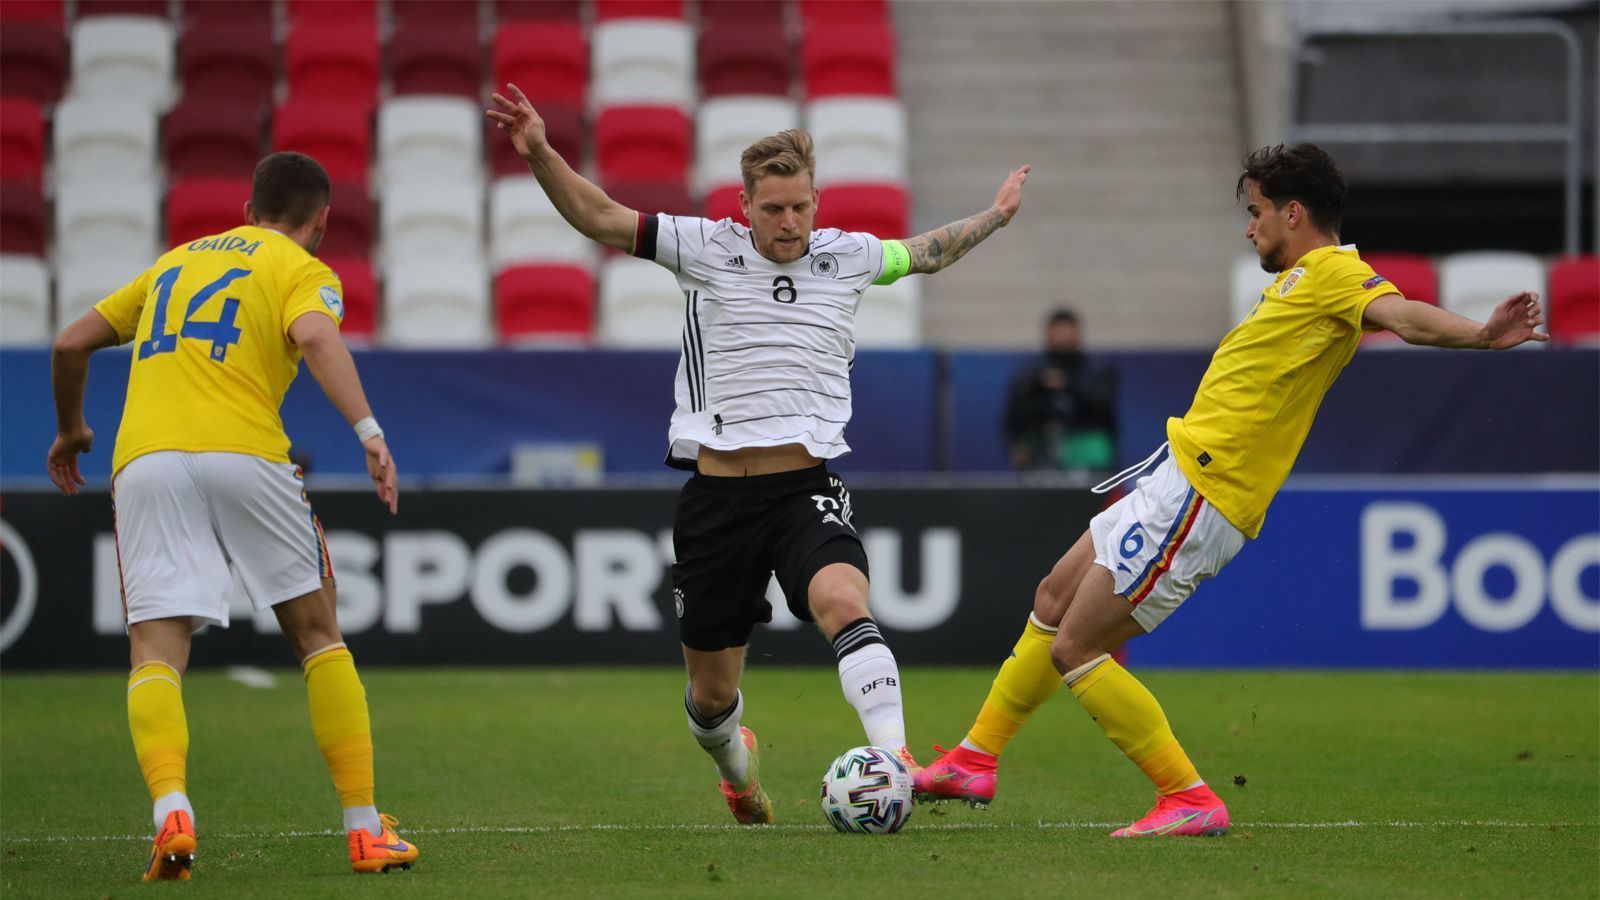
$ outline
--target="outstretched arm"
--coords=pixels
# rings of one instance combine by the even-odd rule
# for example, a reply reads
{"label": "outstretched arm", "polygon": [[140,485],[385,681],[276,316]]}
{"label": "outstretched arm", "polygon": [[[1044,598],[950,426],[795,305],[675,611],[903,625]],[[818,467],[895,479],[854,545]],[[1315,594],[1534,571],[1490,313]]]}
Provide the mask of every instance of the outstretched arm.
{"label": "outstretched arm", "polygon": [[624,252],[632,252],[637,220],[636,212],[615,202],[598,187],[574,171],[548,143],[544,124],[523,92],[513,84],[506,84],[509,97],[494,92],[493,99],[499,108],[486,110],[486,115],[505,132],[563,218],[586,237]]}
{"label": "outstretched arm", "polygon": [[[372,411],[364,392],[352,357],[332,319],[320,313],[312,312],[298,316],[289,326],[289,336],[300,349],[309,369],[331,402],[352,426],[356,426],[366,455],[367,467],[380,500],[388,506],[392,514],[397,512],[398,495],[397,470],[381,431],[372,420]],[[362,437],[362,422],[368,423],[370,433]]]}
{"label": "outstretched arm", "polygon": [[1378,298],[1367,305],[1363,314],[1364,323],[1393,332],[1408,343],[1450,348],[1509,349],[1528,341],[1548,341],[1548,336],[1535,331],[1544,321],[1537,292],[1522,292],[1503,301],[1491,315],[1488,322],[1482,324],[1424,302],[1410,301],[1392,293]]}
{"label": "outstretched arm", "polygon": [[997,230],[1005,226],[1017,212],[1020,206],[1022,187],[1032,166],[1025,165],[1010,173],[999,189],[993,206],[982,212],[934,230],[902,241],[910,255],[910,273],[933,273],[948,267]]}
{"label": "outstretched arm", "polygon": [[78,454],[90,452],[94,435],[83,417],[83,401],[88,374],[89,358],[93,352],[120,344],[118,333],[98,311],[92,309],[63,330],[53,345],[51,358],[52,386],[59,431],[47,454],[47,470],[52,481],[65,495],[77,495],[78,487],[87,483],[79,468]]}

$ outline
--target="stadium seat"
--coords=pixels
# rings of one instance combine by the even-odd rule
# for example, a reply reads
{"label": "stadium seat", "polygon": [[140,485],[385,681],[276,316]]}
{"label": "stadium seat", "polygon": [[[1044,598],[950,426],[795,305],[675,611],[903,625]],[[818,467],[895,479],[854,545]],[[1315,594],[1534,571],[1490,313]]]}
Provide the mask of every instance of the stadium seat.
{"label": "stadium seat", "polygon": [[83,178],[98,179],[107,178],[150,179],[156,167],[157,116],[154,110],[139,103],[126,103],[107,96],[82,97],[75,95],[56,105],[54,116],[55,179],[60,183]]}
{"label": "stadium seat", "polygon": [[370,108],[362,100],[351,103],[313,99],[290,99],[276,109],[273,120],[272,150],[294,150],[313,156],[325,167],[332,181],[342,181],[365,185],[367,181],[371,145]]}
{"label": "stadium seat", "polygon": [[385,292],[382,331],[386,343],[406,347],[484,347],[492,342],[488,277],[481,261],[417,257],[396,261],[384,272]]}
{"label": "stadium seat", "polygon": [[635,181],[686,182],[690,148],[690,124],[686,115],[678,109],[669,107],[613,107],[601,111],[594,128],[598,169],[603,183]]}
{"label": "stadium seat", "polygon": [[545,115],[545,104],[554,103],[578,109],[584,105],[589,77],[589,53],[583,32],[575,22],[555,21],[518,21],[502,25],[494,35],[491,52],[494,90],[503,92],[506,83],[514,83],[527,95],[541,115]]}
{"label": "stadium seat", "polygon": [[377,0],[287,0],[287,9],[291,25],[297,26],[302,23],[329,24],[359,24],[375,28],[377,19]]}
{"label": "stadium seat", "polygon": [[[580,107],[557,104],[548,104],[537,108],[545,124],[547,141],[576,170],[582,171],[585,159],[584,144],[585,131],[583,114]],[[486,120],[486,142],[489,147],[493,172],[497,175],[523,175],[529,172],[526,162],[522,160],[508,136],[491,121]]]}
{"label": "stadium seat", "polygon": [[415,180],[386,183],[381,197],[380,214],[384,256],[390,266],[407,260],[425,259],[443,262],[471,261],[480,262],[483,257],[484,196],[482,183],[476,180]]}
{"label": "stadium seat", "polygon": [[6,95],[30,99],[42,105],[54,104],[62,95],[67,71],[67,50],[60,22],[2,20],[0,24],[0,82]]}
{"label": "stadium seat", "polygon": [[370,108],[376,103],[379,80],[379,49],[376,26],[367,22],[333,22],[312,21],[294,23],[285,41],[284,62],[289,98],[322,101],[334,100],[347,105],[363,105]]}
{"label": "stadium seat", "polygon": [[479,13],[477,0],[391,0],[390,8],[397,26],[396,31],[414,25],[439,25],[443,26],[468,25],[476,31],[479,25]]}
{"label": "stadium seat", "polygon": [[8,0],[0,9],[0,18],[7,22],[19,21],[38,22],[53,24],[59,29],[64,19],[65,0]]}
{"label": "stadium seat", "polygon": [[210,97],[192,98],[187,95],[165,115],[163,129],[164,157],[170,178],[180,178],[195,175],[250,175],[261,155],[263,132],[260,107],[254,105],[217,103]]}
{"label": "stadium seat", "polygon": [[330,214],[328,228],[319,251],[319,255],[370,260],[375,242],[376,210],[365,186],[353,183],[344,183],[334,180],[330,192]]}
{"label": "stadium seat", "polygon": [[142,260],[147,267],[156,255],[160,205],[153,181],[117,178],[65,180],[58,185],[55,208],[55,258],[58,268],[101,268],[101,259]]}
{"label": "stadium seat", "polygon": [[883,239],[901,239],[909,236],[909,216],[907,195],[904,187],[888,184],[846,184],[822,188],[819,192],[816,226],[820,228],[837,228],[847,231],[865,232]]}
{"label": "stadium seat", "polygon": [[53,336],[48,272],[43,261],[35,256],[0,253],[0,344],[11,345],[48,344]]}
{"label": "stadium seat", "polygon": [[1552,335],[1563,342],[1600,343],[1600,257],[1591,254],[1561,259],[1552,266],[1549,276],[1548,298],[1546,304]]}
{"label": "stadium seat", "polygon": [[901,279],[890,285],[872,286],[862,294],[855,314],[855,342],[858,347],[880,348],[891,347],[901,348],[919,346],[922,340],[920,279],[911,277]]}
{"label": "stadium seat", "polygon": [[116,16],[127,16],[150,17],[165,19],[168,14],[168,0],[76,0],[76,16],[80,19],[85,17]]}
{"label": "stadium seat", "polygon": [[681,183],[637,182],[623,182],[605,185],[606,191],[611,198],[624,206],[646,214],[663,213],[682,216],[701,216],[701,208]]}
{"label": "stadium seat", "polygon": [[509,266],[534,263],[576,265],[592,270],[599,253],[599,245],[580,234],[562,218],[533,176],[525,175],[497,179],[490,188],[491,264],[498,272]]}
{"label": "stadium seat", "polygon": [[623,19],[602,22],[594,27],[592,56],[593,64],[592,103],[596,111],[615,106],[671,105],[688,111],[694,100],[693,38],[690,26],[683,22],[654,19]]}
{"label": "stadium seat", "polygon": [[627,256],[616,256],[606,262],[601,271],[599,298],[599,343],[611,347],[673,349],[681,346],[685,314],[683,294],[679,290],[672,273],[650,261]]}
{"label": "stadium seat", "polygon": [[784,25],[780,21],[760,24],[721,24],[703,29],[699,35],[697,60],[701,96],[706,97],[749,95],[772,95],[788,98],[792,78],[791,55]]}
{"label": "stadium seat", "polygon": [[139,104],[151,110],[163,109],[171,102],[174,66],[174,35],[172,26],[163,19],[135,16],[109,15],[79,19],[73,27],[71,41],[72,75],[72,93],[77,96],[107,96],[122,104]]}
{"label": "stadium seat", "polygon": [[739,195],[743,188],[741,183],[735,183],[718,186],[706,192],[704,202],[704,216],[710,220],[719,221],[724,218],[730,218],[736,223],[748,226],[748,219],[744,216],[739,199]]}
{"label": "stadium seat", "polygon": [[782,0],[699,0],[698,9],[702,29],[725,26],[785,26],[787,4]]}
{"label": "stadium seat", "polygon": [[1231,267],[1230,281],[1228,330],[1243,321],[1260,299],[1265,290],[1273,284],[1277,273],[1268,273],[1261,268],[1260,259],[1254,252],[1237,256]]}
{"label": "stadium seat", "polygon": [[651,19],[684,20],[684,0],[595,0],[594,5],[596,22],[644,18]]}
{"label": "stadium seat", "polygon": [[813,137],[818,161],[817,182],[819,187],[840,183],[902,183],[906,180],[907,126],[904,106],[898,99],[869,97],[837,97],[810,102],[805,109],[807,127]]}
{"label": "stadium seat", "polygon": [[433,96],[390,97],[379,109],[377,128],[379,169],[386,184],[413,179],[447,179],[476,180],[482,177],[482,108],[480,103],[461,97]]}
{"label": "stadium seat", "polygon": [[697,110],[695,182],[703,192],[716,185],[740,182],[740,158],[743,151],[757,140],[787,129],[799,127],[798,107],[787,98],[746,96],[706,99]]}
{"label": "stadium seat", "polygon": [[894,43],[892,33],[886,25],[866,23],[844,23],[830,19],[809,25],[803,34],[801,55],[805,94],[808,99],[842,95],[896,96]]}
{"label": "stadium seat", "polygon": [[37,184],[42,182],[44,147],[44,127],[40,106],[27,97],[0,97],[0,174],[8,181],[27,181]]}
{"label": "stadium seat", "polygon": [[1394,253],[1362,254],[1362,258],[1377,274],[1381,275],[1398,288],[1407,299],[1438,305],[1438,274],[1432,262],[1428,257],[1416,254]]}
{"label": "stadium seat", "polygon": [[8,177],[0,183],[0,254],[43,256],[47,242],[47,219],[45,203],[39,182],[23,180],[12,180]]}
{"label": "stadium seat", "polygon": [[[1497,305],[1517,293],[1530,290],[1545,294],[1545,269],[1537,258],[1526,253],[1487,251],[1458,253],[1445,258],[1440,267],[1440,304],[1446,309],[1479,322],[1485,322]],[[1541,346],[1533,341],[1524,346]]]}
{"label": "stadium seat", "polygon": [[890,20],[887,0],[850,0],[846,3],[835,0],[799,0],[798,7],[802,23],[808,27],[817,22],[858,24],[863,23],[887,24]]}
{"label": "stadium seat", "polygon": [[593,333],[594,303],[594,282],[590,269],[580,266],[542,265],[520,265],[501,270],[495,277],[495,300],[500,336],[509,342],[546,341],[587,341]]}
{"label": "stadium seat", "polygon": [[582,0],[494,0],[495,15],[498,22],[502,23],[537,20],[569,22],[575,24],[581,22]]}
{"label": "stadium seat", "polygon": [[[178,47],[178,67],[184,100],[206,97],[217,108],[239,106],[251,107],[256,111],[272,102],[276,67],[276,47],[272,39],[272,23],[270,18],[219,19],[204,19],[191,25],[182,34]],[[213,2],[200,7],[228,6],[232,4]]]}
{"label": "stadium seat", "polygon": [[450,95],[468,98],[476,105],[482,96],[483,76],[478,25],[475,18],[463,21],[423,18],[407,19],[397,27],[389,43],[390,76],[394,95],[421,94]]}
{"label": "stadium seat", "polygon": [[340,331],[348,339],[370,341],[375,338],[377,330],[377,303],[378,291],[373,271],[365,253],[354,256],[340,255],[328,252],[326,240],[318,255],[341,281],[344,312]]}
{"label": "stadium seat", "polygon": [[168,189],[166,207],[166,247],[173,247],[227,231],[245,224],[244,205],[250,199],[252,184],[250,177],[229,177],[204,176],[175,181]]}
{"label": "stadium seat", "polygon": [[94,305],[138,276],[153,263],[153,257],[119,253],[109,257],[66,263],[58,259],[55,265],[56,321],[62,326],[72,323],[89,311]]}
{"label": "stadium seat", "polygon": [[182,19],[190,28],[199,23],[254,23],[263,21],[270,25],[273,18],[274,0],[199,0],[182,0]]}

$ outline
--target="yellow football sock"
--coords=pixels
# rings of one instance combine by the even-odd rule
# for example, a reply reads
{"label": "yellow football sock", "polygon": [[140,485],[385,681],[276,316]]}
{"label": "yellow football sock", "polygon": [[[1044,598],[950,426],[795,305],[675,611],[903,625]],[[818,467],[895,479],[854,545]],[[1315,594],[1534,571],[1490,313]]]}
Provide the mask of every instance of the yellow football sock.
{"label": "yellow football sock", "polygon": [[1198,773],[1177,741],[1161,708],[1151,693],[1133,675],[1108,656],[1104,656],[1087,671],[1069,682],[1070,689],[1111,740],[1153,781],[1161,794],[1169,794],[1182,790],[1200,781]]}
{"label": "yellow football sock", "polygon": [[314,734],[344,808],[372,806],[374,802],[373,752],[366,696],[350,653],[341,642],[310,654],[303,664]]}
{"label": "yellow football sock", "polygon": [[153,801],[173,792],[186,792],[186,758],[189,738],[181,691],[181,677],[174,668],[162,662],[146,662],[133,669],[129,677],[127,695],[129,724],[137,759]]}
{"label": "yellow football sock", "polygon": [[967,734],[967,741],[994,755],[1001,754],[1034,711],[1052,696],[1061,685],[1061,678],[1050,658],[1050,648],[1057,630],[1043,627],[1031,614],[1024,632],[1014,647],[1011,655],[1002,665],[974,724]]}

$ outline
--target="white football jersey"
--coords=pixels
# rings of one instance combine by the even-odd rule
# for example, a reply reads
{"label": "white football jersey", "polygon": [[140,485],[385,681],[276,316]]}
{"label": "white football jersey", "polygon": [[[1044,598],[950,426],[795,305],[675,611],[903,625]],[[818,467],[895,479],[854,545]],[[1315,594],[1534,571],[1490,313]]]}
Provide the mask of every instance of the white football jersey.
{"label": "white football jersey", "polygon": [[830,229],[813,230],[806,255],[789,264],[772,263],[755,249],[750,229],[729,219],[718,221],[661,214],[641,215],[634,255],[653,260],[674,273],[685,298],[685,321],[669,437],[668,465],[693,470],[701,446],[720,450],[799,443],[818,459],[832,459],[850,452],[843,433],[851,414],[850,373],[855,354],[854,317],[863,292],[884,273],[883,243],[874,235]]}

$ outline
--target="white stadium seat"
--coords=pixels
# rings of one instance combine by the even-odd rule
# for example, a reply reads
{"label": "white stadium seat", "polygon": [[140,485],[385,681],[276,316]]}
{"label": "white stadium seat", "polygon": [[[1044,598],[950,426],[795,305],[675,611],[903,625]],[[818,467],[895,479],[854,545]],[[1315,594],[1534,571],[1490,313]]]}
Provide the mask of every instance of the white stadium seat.
{"label": "white stadium seat", "polygon": [[112,97],[75,95],[56,105],[54,115],[54,156],[57,182],[64,183],[80,179],[151,179],[156,168],[158,117],[153,110]]}
{"label": "white stadium seat", "polygon": [[905,108],[899,100],[891,98],[846,97],[817,100],[807,104],[805,111],[806,125],[815,142],[818,186],[848,183],[902,183],[906,180],[907,126]]}
{"label": "white stadium seat", "polygon": [[77,179],[60,183],[57,191],[55,257],[58,268],[65,268],[67,264],[82,261],[92,265],[99,259],[137,259],[147,266],[153,263],[157,254],[160,201],[155,187],[149,180],[110,179]]}
{"label": "white stadium seat", "polygon": [[861,296],[855,316],[855,342],[858,347],[900,348],[920,346],[922,340],[921,325],[921,302],[920,279],[911,277],[901,279],[892,284],[869,287]]}
{"label": "white stadium seat", "polygon": [[799,110],[794,102],[785,98],[766,96],[730,96],[707,99],[700,104],[697,114],[695,177],[699,190],[705,192],[718,185],[740,182],[740,156],[746,148],[761,138],[800,126]]}
{"label": "white stadium seat", "polygon": [[386,269],[383,326],[385,342],[390,345],[412,347],[463,348],[483,347],[493,342],[490,321],[491,306],[488,274],[481,261],[441,260],[416,255],[396,262]]}
{"label": "white stadium seat", "polygon": [[598,342],[603,346],[636,348],[678,348],[681,344],[685,312],[684,297],[671,273],[652,262],[632,257],[619,256],[607,261],[602,268],[600,277]]}
{"label": "white stadium seat", "polygon": [[[1543,298],[1546,288],[1546,271],[1538,258],[1523,252],[1460,252],[1446,257],[1439,267],[1439,289],[1440,305],[1445,309],[1479,322],[1486,321],[1496,306],[1511,296],[1522,291],[1538,291]],[[1527,346],[1541,346],[1532,341]]]}
{"label": "white stadium seat", "polygon": [[622,105],[651,105],[676,106],[688,111],[695,101],[693,32],[685,22],[653,19],[620,19],[600,22],[594,26],[592,44],[593,74],[591,99],[596,110]]}
{"label": "white stadium seat", "polygon": [[175,33],[170,23],[150,16],[86,16],[73,24],[71,40],[71,91],[74,95],[107,97],[120,103],[153,111],[166,109],[173,96],[174,49]]}
{"label": "white stadium seat", "polygon": [[481,263],[483,256],[483,186],[476,180],[413,180],[384,186],[381,199],[381,226],[385,259],[392,262],[421,258],[440,261],[460,261]]}
{"label": "white stadium seat", "polygon": [[563,219],[536,180],[530,176],[513,176],[496,180],[490,188],[491,261],[496,272],[510,265],[556,263],[582,266],[593,273],[598,257],[599,245],[585,237]]}
{"label": "white stadium seat", "polygon": [[153,256],[118,255],[83,257],[73,261],[56,260],[57,321],[64,326],[72,323],[86,313],[98,302],[130,282],[153,264]]}
{"label": "white stadium seat", "polygon": [[377,125],[377,149],[379,168],[383,181],[388,184],[419,178],[434,180],[476,180],[482,178],[483,134],[481,104],[459,97],[427,96],[402,96],[385,100],[379,110]]}
{"label": "white stadium seat", "polygon": [[0,344],[11,345],[48,344],[52,338],[50,293],[48,272],[42,260],[32,256],[6,254],[0,256]]}
{"label": "white stadium seat", "polygon": [[1254,252],[1236,258],[1232,266],[1230,283],[1229,304],[1230,309],[1228,326],[1230,330],[1244,319],[1254,307],[1263,293],[1276,279],[1276,273],[1268,273],[1262,269],[1259,257]]}

